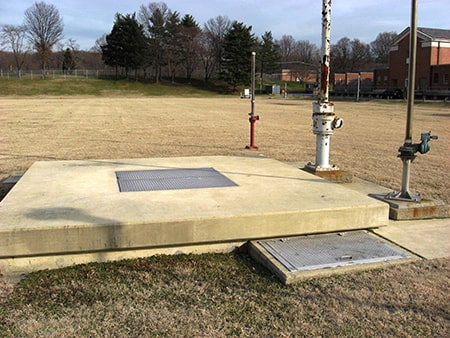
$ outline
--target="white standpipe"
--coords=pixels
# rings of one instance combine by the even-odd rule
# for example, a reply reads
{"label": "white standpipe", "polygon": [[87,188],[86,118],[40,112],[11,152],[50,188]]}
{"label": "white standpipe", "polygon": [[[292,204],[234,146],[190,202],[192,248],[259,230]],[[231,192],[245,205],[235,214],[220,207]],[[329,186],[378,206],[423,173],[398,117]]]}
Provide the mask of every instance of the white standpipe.
{"label": "white standpipe", "polygon": [[334,109],[334,104],[329,101],[329,86],[330,64],[330,51],[331,47],[330,42],[331,5],[332,0],[323,0],[322,15],[322,46],[321,51],[322,57],[320,77],[320,88],[318,101],[313,103],[313,112],[312,116],[313,122],[313,132],[316,136],[316,154],[315,163],[307,165],[316,170],[322,170],[339,169],[329,163],[330,145],[330,136],[334,134],[334,129],[340,128],[343,124],[343,120],[335,116]]}

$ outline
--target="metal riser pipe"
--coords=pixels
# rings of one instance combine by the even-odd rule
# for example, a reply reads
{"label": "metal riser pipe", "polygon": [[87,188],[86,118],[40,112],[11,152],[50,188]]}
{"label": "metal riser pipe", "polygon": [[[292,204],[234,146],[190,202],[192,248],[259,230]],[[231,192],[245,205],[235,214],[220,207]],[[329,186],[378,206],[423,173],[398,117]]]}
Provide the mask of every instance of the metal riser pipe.
{"label": "metal riser pipe", "polygon": [[316,168],[325,169],[333,168],[332,167],[329,163],[330,138],[330,136],[328,135],[317,135],[316,138]]}
{"label": "metal riser pipe", "polygon": [[330,55],[331,45],[330,38],[331,16],[331,0],[323,0],[322,13],[322,40],[321,53],[322,55],[320,77],[320,84],[318,101],[313,104],[313,132],[316,136],[316,153],[314,165],[316,169],[339,169],[335,166],[329,164],[330,144],[330,136],[333,135],[335,129],[339,128],[342,124],[342,120],[337,118],[334,112],[334,105],[329,102],[329,86],[330,64]]}

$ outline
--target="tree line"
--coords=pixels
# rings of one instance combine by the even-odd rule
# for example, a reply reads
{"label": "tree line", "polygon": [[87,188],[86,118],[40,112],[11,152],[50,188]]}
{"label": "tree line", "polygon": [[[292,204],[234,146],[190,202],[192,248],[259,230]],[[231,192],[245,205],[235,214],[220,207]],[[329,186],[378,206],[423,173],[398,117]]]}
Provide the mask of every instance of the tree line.
{"label": "tree line", "polygon": [[[243,22],[231,21],[227,16],[219,16],[210,19],[201,27],[191,14],[182,15],[178,12],[171,9],[163,2],[152,2],[140,7],[139,11],[131,14],[116,14],[112,30],[98,39],[90,52],[101,54],[104,64],[115,69],[117,76],[123,71],[127,77],[135,76],[139,73],[159,83],[163,77],[169,78],[173,81],[180,75],[190,81],[194,73],[201,74],[205,81],[215,78],[223,79],[235,88],[239,85],[248,83],[251,66],[250,56],[252,51],[257,52],[257,71],[261,74],[271,74],[284,68],[294,69],[300,67],[316,68],[320,61],[320,52],[317,46],[305,40],[296,41],[291,35],[284,35],[277,41],[268,30],[259,38],[252,33],[252,26],[247,26]],[[18,26],[6,25],[1,28],[0,42],[13,54],[16,69],[20,70],[31,51],[38,56],[42,69],[46,69],[55,46],[60,45],[63,35],[63,20],[55,6],[44,2],[37,2],[25,11],[23,24]],[[387,64],[390,45],[397,35],[394,31],[379,34],[373,42],[367,44],[357,39],[341,38],[331,49],[331,72],[371,71],[378,64]],[[76,41],[69,39],[64,50],[60,47],[61,59],[60,66],[65,70],[75,69],[77,65],[75,55],[78,51]]]}

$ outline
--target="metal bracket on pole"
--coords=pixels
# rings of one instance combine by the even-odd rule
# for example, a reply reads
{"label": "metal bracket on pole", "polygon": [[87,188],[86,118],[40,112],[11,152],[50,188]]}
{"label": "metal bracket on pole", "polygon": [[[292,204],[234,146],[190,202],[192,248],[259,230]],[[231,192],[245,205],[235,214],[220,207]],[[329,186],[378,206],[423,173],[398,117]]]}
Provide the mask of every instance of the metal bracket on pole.
{"label": "metal bracket on pole", "polygon": [[412,193],[409,186],[410,180],[410,168],[411,164],[416,157],[417,152],[423,154],[427,153],[430,149],[428,142],[431,140],[437,140],[438,136],[431,135],[431,132],[425,132],[421,134],[421,142],[414,144],[407,142],[398,149],[399,153],[398,157],[402,160],[403,164],[402,181],[402,191],[394,191],[385,196],[387,199],[414,202],[421,202],[421,197],[420,193]]}

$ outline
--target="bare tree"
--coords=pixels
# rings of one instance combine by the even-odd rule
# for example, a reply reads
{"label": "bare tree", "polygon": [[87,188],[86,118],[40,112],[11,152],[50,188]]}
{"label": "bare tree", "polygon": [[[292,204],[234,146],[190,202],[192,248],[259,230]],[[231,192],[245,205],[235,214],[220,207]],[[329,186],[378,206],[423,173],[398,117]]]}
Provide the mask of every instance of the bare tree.
{"label": "bare tree", "polygon": [[80,49],[80,45],[75,41],[77,40],[73,39],[69,38],[66,43],[66,46],[72,50],[73,51],[79,51]]}
{"label": "bare tree", "polygon": [[276,44],[280,46],[281,60],[282,62],[293,61],[295,60],[294,49],[295,51],[295,39],[290,35],[283,35],[279,41],[276,41]]}
{"label": "bare tree", "polygon": [[370,43],[371,52],[376,62],[383,63],[387,64],[388,63],[390,47],[397,36],[397,32],[382,32],[384,33],[379,33],[377,37],[374,41]]}
{"label": "bare tree", "polygon": [[107,44],[106,38],[107,34],[105,32],[102,36],[97,39],[96,38],[95,45],[89,50],[92,52],[101,54],[102,53],[102,49],[101,47]]}
{"label": "bare tree", "polygon": [[58,10],[54,5],[50,5],[43,2],[37,2],[25,11],[25,24],[27,31],[28,38],[30,43],[38,54],[40,58],[42,69],[45,70],[54,45],[63,38],[63,22]]}
{"label": "bare tree", "polygon": [[204,46],[204,50],[203,61],[205,69],[205,79],[208,80],[213,70],[216,69],[219,74],[222,72],[222,61],[223,57],[225,36],[231,28],[231,22],[229,18],[225,16],[216,16],[218,17],[209,19],[204,25],[203,33],[204,32],[202,45]]}
{"label": "bare tree", "polygon": [[354,39],[351,43],[352,52],[351,55],[351,67],[350,71],[366,71],[372,69],[372,60],[370,50],[370,46],[363,42],[358,39]]}
{"label": "bare tree", "polygon": [[372,59],[369,45],[357,39],[350,40],[347,36],[339,40],[336,44],[331,46],[331,68],[334,73],[340,73],[353,72],[368,71],[373,69]]}
{"label": "bare tree", "polygon": [[295,43],[294,52],[296,59],[305,63],[310,64],[318,65],[320,61],[320,51],[318,47],[310,42],[306,40],[300,40]]}
{"label": "bare tree", "polygon": [[216,66],[216,59],[213,52],[210,48],[210,41],[208,36],[205,31],[202,30],[199,35],[199,56],[201,60],[203,68],[204,74],[204,79],[207,83],[211,77]]}
{"label": "bare tree", "polygon": [[352,53],[351,40],[347,37],[345,37],[340,39],[337,43],[331,46],[331,68],[333,73],[344,73],[350,71],[351,57]]}
{"label": "bare tree", "polygon": [[1,45],[8,46],[6,47],[12,51],[14,57],[16,69],[20,72],[21,69],[25,60],[26,55],[28,51],[27,47],[25,43],[26,28],[27,27],[23,26],[6,25],[2,27],[0,35],[1,39]]}

